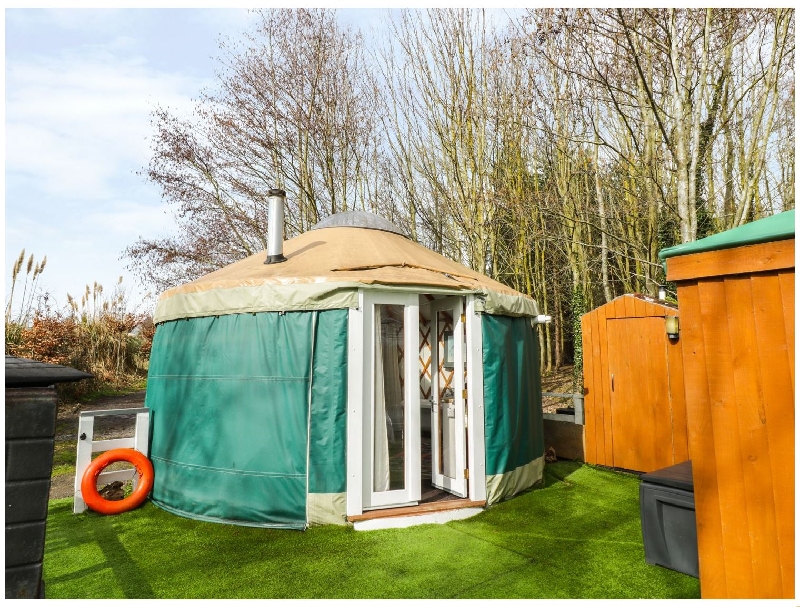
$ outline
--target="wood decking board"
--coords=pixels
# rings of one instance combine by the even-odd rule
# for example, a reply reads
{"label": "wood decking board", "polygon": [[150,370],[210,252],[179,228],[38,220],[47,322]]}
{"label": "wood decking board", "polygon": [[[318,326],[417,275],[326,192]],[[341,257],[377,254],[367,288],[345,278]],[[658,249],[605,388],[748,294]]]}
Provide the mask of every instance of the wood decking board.
{"label": "wood decking board", "polygon": [[462,499],[458,499],[424,504],[420,504],[416,506],[410,506],[368,511],[360,515],[354,515],[346,517],[349,522],[355,522],[385,518],[411,516],[443,511],[466,508],[482,508],[486,506],[486,501],[473,501]]}

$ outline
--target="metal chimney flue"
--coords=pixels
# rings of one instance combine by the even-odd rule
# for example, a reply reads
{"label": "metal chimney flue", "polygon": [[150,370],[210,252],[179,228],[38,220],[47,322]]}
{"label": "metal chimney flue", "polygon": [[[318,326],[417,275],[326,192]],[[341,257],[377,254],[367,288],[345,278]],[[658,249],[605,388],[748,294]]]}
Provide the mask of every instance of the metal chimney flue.
{"label": "metal chimney flue", "polygon": [[284,207],[286,195],[285,191],[281,189],[270,189],[268,193],[269,204],[268,251],[268,255],[265,264],[280,263],[286,261],[283,252],[284,224]]}

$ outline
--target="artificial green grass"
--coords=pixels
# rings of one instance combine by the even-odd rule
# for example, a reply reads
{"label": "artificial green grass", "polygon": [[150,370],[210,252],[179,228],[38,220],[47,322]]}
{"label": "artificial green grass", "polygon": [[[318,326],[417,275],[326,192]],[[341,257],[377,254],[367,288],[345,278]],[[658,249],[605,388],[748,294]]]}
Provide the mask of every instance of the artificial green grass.
{"label": "artificial green grass", "polygon": [[438,525],[365,532],[339,527],[316,527],[300,532],[221,525],[180,518],[147,504],[133,512],[107,517],[90,512],[73,516],[71,498],[50,503],[44,563],[46,598],[699,598],[699,582],[695,578],[645,563],[639,518],[638,478],[565,461],[546,466],[544,484],[467,520]]}

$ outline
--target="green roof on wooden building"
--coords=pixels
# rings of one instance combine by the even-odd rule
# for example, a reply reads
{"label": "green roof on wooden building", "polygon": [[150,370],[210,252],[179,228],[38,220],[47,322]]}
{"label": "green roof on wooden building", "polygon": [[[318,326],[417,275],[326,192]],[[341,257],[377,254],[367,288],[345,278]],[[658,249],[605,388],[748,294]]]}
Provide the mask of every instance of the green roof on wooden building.
{"label": "green roof on wooden building", "polygon": [[659,252],[659,258],[663,264],[667,258],[678,256],[768,242],[794,238],[795,234],[795,210],[789,210],[692,242],[686,243],[663,249]]}

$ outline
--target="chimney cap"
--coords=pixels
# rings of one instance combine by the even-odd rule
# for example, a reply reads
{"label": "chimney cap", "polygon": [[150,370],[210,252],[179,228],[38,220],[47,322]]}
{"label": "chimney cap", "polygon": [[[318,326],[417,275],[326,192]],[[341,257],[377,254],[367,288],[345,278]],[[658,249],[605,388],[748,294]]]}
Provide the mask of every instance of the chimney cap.
{"label": "chimney cap", "polygon": [[271,196],[275,196],[286,197],[286,193],[283,189],[273,188],[268,191],[268,196],[273,197]]}

